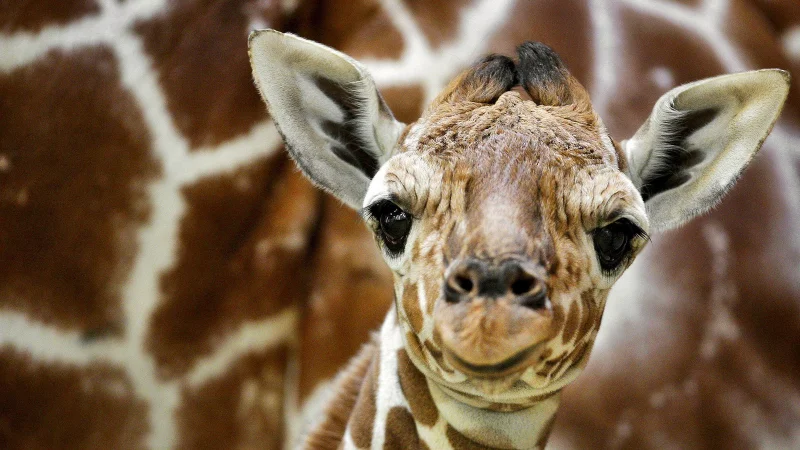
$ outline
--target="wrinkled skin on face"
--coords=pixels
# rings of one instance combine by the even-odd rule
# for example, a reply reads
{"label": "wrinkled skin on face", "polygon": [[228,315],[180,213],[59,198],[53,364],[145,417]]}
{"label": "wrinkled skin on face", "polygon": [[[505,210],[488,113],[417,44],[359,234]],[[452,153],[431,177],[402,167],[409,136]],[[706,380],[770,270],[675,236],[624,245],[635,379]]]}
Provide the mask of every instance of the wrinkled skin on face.
{"label": "wrinkled skin on face", "polygon": [[[410,356],[420,370],[455,397],[477,406],[509,409],[521,407],[554,392],[573,380],[587,361],[601,318],[610,287],[646,243],[643,233],[631,237],[629,251],[614,270],[602,269],[593,241],[595,231],[623,217],[645,233],[649,228],[642,197],[621,169],[621,158],[590,106],[541,106],[512,90],[501,95],[494,104],[435,102],[421,119],[407,128],[398,153],[386,162],[372,182],[364,202],[367,220],[394,274],[397,310]],[[512,260],[544,283],[547,299],[535,309],[516,300],[513,292],[491,298],[478,295],[464,301],[448,301],[445,294],[448,275],[461,263],[475,260],[497,265]],[[388,199],[411,216],[411,228],[401,252],[390,251],[381,235],[379,220],[368,212],[370,207]]]}

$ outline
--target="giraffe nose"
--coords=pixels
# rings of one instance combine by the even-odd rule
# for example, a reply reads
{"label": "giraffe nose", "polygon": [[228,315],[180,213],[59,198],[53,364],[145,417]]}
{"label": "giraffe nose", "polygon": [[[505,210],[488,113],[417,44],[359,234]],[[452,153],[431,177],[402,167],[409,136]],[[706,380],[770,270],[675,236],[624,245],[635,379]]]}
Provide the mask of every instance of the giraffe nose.
{"label": "giraffe nose", "polygon": [[507,260],[497,263],[476,259],[469,259],[464,261],[455,263],[448,272],[444,285],[445,300],[451,303],[464,302],[477,298],[496,299],[508,296],[521,305],[533,309],[541,309],[547,306],[547,291],[545,282],[518,260]]}

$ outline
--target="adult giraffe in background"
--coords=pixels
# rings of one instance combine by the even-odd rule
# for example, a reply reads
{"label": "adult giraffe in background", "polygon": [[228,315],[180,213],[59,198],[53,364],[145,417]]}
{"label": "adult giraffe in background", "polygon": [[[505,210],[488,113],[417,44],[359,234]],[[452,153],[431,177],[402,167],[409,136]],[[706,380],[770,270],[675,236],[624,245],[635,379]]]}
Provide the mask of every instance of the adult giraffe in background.
{"label": "adult giraffe in background", "polygon": [[[46,0],[7,3],[0,12],[0,448],[280,448],[298,410],[317,401],[315,395],[379,326],[391,300],[391,277],[357,215],[311,187],[288,161],[251,80],[245,40],[252,29],[271,27],[320,41],[365,62],[397,118],[410,124],[446,82],[483,53],[512,53],[516,44],[533,39],[553,46],[588,90],[612,136],[632,136],[660,94],[681,83],[725,73],[765,67],[800,68],[800,8],[795,1],[469,0],[430,3],[409,0],[287,1]],[[751,446],[797,448],[800,395],[798,243],[798,96],[793,88],[781,120],[740,182],[718,209],[674,233],[658,234],[612,291],[587,372],[565,391],[550,446],[554,448],[633,448]]]}

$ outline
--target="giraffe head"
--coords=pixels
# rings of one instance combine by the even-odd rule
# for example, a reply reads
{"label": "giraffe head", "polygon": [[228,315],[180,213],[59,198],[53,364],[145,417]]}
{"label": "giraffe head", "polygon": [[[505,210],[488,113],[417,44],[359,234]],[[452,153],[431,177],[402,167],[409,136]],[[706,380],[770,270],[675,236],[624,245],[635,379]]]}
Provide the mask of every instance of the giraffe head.
{"label": "giraffe head", "polygon": [[711,78],[675,88],[658,100],[651,115],[634,136],[617,145],[592,107],[586,90],[572,77],[554,52],[540,43],[523,43],[515,60],[502,56],[489,56],[453,80],[414,124],[396,122],[365,68],[344,54],[298,37],[269,30],[251,34],[250,51],[255,80],[294,160],[312,181],[361,212],[394,275],[397,315],[412,362],[435,384],[465,402],[497,410],[522,407],[555,392],[575,378],[586,363],[596,335],[610,288],[646,244],[648,233],[673,228],[714,206],[732,185],[759,148],[777,118],[788,91],[788,74],[778,70],[764,70]]}

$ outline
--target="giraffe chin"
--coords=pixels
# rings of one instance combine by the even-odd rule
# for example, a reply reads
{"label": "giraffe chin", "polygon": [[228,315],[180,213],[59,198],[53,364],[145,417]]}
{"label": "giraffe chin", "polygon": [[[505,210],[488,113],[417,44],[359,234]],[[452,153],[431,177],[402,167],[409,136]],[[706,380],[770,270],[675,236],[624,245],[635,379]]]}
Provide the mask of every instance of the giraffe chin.
{"label": "giraffe chin", "polygon": [[[497,363],[489,364],[475,364],[466,360],[450,349],[445,347],[444,355],[450,365],[469,376],[480,380],[493,381],[508,381],[508,378],[515,376],[514,382],[530,364],[538,353],[541,346],[537,343]],[[513,380],[509,385],[513,384]]]}

